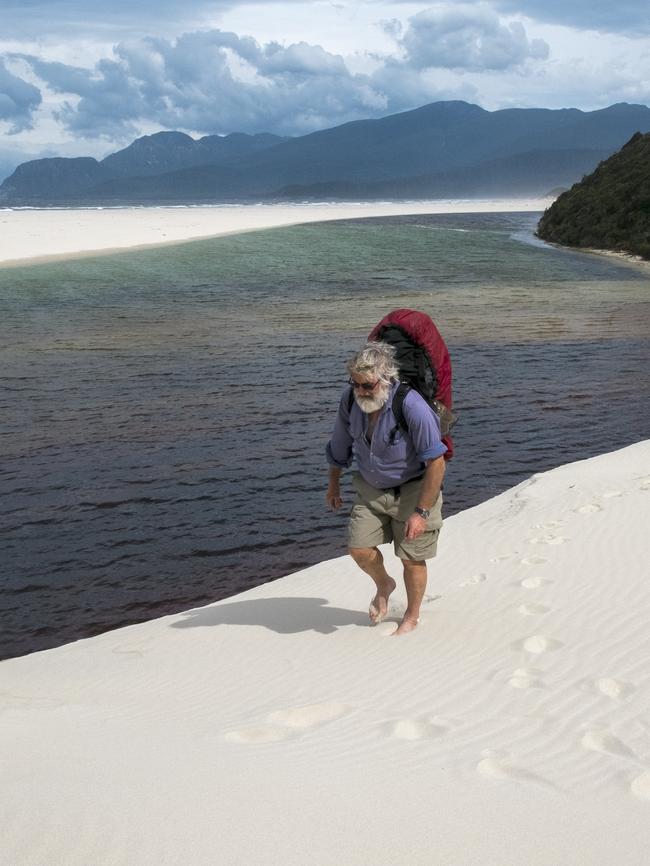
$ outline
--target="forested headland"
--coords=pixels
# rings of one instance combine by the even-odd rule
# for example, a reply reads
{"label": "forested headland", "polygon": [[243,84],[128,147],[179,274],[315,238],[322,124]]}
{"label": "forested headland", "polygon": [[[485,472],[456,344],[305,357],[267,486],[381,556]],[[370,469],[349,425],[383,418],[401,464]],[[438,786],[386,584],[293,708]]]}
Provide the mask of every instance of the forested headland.
{"label": "forested headland", "polygon": [[622,149],[601,163],[594,172],[562,194],[544,214],[538,225],[537,234],[543,240],[573,247],[609,250],[634,254],[650,260],[650,134],[636,133]]}

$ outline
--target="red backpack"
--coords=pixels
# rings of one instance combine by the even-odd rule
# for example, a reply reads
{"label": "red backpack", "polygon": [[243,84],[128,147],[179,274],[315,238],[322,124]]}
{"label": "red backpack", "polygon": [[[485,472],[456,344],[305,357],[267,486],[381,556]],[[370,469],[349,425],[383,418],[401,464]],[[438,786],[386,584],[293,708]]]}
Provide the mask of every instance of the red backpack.
{"label": "red backpack", "polygon": [[439,417],[442,439],[448,450],[444,455],[446,460],[453,458],[453,443],[449,432],[456,419],[452,411],[452,366],[447,346],[431,318],[425,313],[407,309],[397,309],[386,315],[373,329],[369,335],[369,341],[381,341],[391,344],[395,349],[401,383],[393,399],[392,409],[398,426],[407,431],[408,427],[401,408],[408,391],[412,388],[418,391]]}

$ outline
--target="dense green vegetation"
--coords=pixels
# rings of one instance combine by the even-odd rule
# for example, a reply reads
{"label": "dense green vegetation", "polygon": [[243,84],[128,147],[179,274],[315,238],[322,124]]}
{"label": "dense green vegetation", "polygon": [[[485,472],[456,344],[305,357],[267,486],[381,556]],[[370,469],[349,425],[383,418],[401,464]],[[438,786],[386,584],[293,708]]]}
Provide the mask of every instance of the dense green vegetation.
{"label": "dense green vegetation", "polygon": [[622,149],[599,165],[595,171],[561,195],[545,213],[538,226],[537,236],[547,241],[575,247],[609,250],[632,253],[650,260],[650,134],[636,133]]}

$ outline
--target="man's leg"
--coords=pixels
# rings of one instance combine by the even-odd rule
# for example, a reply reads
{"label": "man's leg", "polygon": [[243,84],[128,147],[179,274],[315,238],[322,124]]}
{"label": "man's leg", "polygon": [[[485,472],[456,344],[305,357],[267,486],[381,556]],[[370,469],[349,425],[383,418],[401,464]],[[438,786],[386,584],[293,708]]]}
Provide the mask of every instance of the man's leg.
{"label": "man's leg", "polygon": [[387,614],[389,597],[396,587],[396,583],[386,572],[382,555],[378,548],[350,548],[349,553],[362,570],[368,574],[376,584],[377,592],[370,605],[369,616],[372,622],[376,624],[382,621]]}
{"label": "man's leg", "polygon": [[402,560],[404,571],[404,579],[407,597],[407,607],[402,621],[397,629],[393,634],[400,635],[407,633],[416,628],[420,614],[420,608],[426,588],[427,580],[427,570],[426,561]]}

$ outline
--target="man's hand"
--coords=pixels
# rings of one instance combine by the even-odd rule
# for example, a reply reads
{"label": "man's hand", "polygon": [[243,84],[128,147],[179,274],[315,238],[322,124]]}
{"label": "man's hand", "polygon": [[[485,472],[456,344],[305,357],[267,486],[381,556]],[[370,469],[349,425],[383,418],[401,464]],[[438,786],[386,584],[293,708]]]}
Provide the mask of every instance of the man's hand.
{"label": "man's hand", "polygon": [[[423,482],[419,494],[418,504],[420,508],[431,509],[437,501],[445,471],[444,456],[427,461]],[[415,511],[408,519],[405,526],[405,537],[409,540],[416,539],[426,531],[426,520]]]}
{"label": "man's hand", "polygon": [[422,516],[414,512],[408,519],[405,526],[406,530],[406,540],[414,540],[424,533],[426,529],[426,521]]}
{"label": "man's hand", "polygon": [[330,483],[327,490],[326,497],[326,502],[330,509],[337,511],[342,505],[342,500],[339,485]]}

